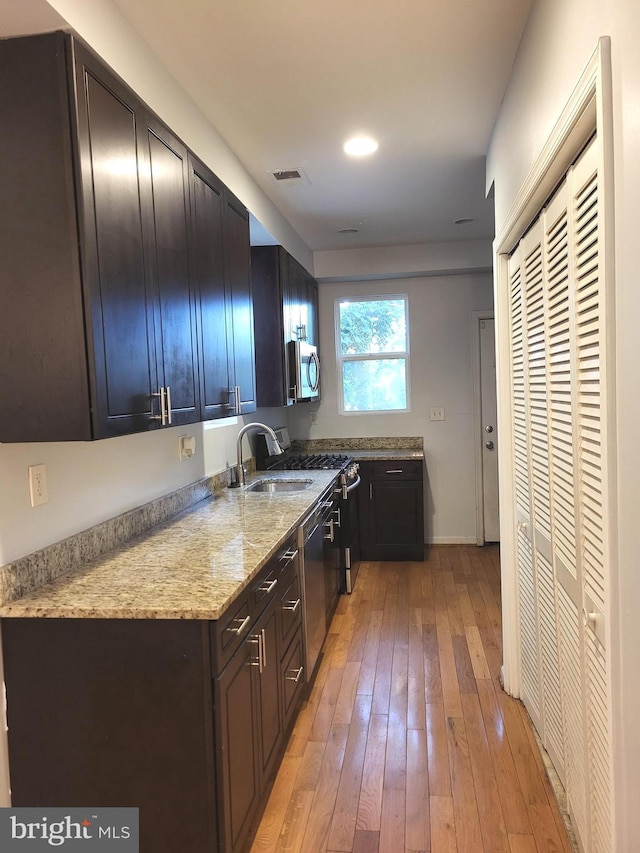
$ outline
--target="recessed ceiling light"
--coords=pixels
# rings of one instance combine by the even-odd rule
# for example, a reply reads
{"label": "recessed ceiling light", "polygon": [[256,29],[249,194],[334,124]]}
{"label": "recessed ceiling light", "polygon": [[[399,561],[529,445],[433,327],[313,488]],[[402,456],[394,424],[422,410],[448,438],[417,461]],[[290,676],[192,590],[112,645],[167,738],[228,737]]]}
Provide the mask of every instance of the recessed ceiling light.
{"label": "recessed ceiling light", "polygon": [[379,145],[373,138],[366,136],[357,136],[346,141],[343,147],[344,152],[349,155],[358,157],[368,155],[373,153],[378,149]]}
{"label": "recessed ceiling light", "polygon": [[459,218],[461,219],[454,220],[454,224],[459,225],[469,224],[475,221],[473,218]]}

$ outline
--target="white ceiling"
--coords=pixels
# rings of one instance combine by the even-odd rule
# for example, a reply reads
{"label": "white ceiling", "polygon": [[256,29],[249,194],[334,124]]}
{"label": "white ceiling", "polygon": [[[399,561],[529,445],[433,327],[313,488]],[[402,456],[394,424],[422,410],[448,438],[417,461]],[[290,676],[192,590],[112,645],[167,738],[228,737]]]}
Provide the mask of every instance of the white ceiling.
{"label": "white ceiling", "polygon": [[[239,0],[113,0],[202,109],[257,182],[313,250],[483,238],[493,236],[493,205],[485,196],[485,154],[531,0]],[[379,152],[357,162],[341,152],[344,140],[357,131],[366,131],[380,141]],[[283,185],[276,182],[271,171],[300,168],[308,180]],[[353,226],[361,229],[357,235],[340,235],[338,229]],[[2,0],[3,7],[19,8],[22,0]],[[474,218],[473,224],[453,225],[459,218]]]}

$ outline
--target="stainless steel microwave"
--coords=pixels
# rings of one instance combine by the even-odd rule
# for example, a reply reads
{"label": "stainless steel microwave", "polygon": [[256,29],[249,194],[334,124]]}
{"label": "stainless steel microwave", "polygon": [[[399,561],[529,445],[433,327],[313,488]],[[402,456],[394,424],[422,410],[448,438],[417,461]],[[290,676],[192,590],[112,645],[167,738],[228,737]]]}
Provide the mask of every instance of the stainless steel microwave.
{"label": "stainless steel microwave", "polygon": [[316,347],[302,341],[290,341],[288,345],[288,350],[290,373],[291,396],[296,402],[319,399],[320,372],[320,363]]}

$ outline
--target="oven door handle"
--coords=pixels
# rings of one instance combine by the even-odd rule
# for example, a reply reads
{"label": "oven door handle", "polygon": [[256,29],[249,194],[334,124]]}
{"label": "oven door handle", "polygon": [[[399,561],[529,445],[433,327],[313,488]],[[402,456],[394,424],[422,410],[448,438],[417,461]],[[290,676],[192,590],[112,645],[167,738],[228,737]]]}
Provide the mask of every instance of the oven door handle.
{"label": "oven door handle", "polygon": [[361,476],[358,474],[355,481],[346,488],[347,493],[351,492],[360,485],[361,481]]}

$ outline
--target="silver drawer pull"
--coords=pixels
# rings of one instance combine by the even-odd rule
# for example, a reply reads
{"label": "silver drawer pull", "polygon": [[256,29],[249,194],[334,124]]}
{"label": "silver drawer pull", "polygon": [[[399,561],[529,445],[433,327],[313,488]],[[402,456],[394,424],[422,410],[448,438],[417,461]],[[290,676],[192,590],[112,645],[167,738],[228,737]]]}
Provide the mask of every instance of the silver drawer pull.
{"label": "silver drawer pull", "polygon": [[262,674],[264,666],[263,651],[263,635],[262,633],[247,640],[247,643],[258,645],[258,660],[252,659],[247,663],[251,666],[257,666],[259,669],[259,673]]}
{"label": "silver drawer pull", "polygon": [[286,680],[298,683],[302,675],[303,671],[303,667],[302,666],[296,670],[292,669],[290,671],[291,673],[295,673],[295,676],[286,676]]}
{"label": "silver drawer pull", "polygon": [[285,561],[290,562],[296,557],[298,553],[298,549],[293,550],[289,549],[282,554],[280,558],[281,561]]}
{"label": "silver drawer pull", "polygon": [[249,625],[251,621],[251,617],[252,616],[248,615],[240,621],[241,617],[238,617],[232,621],[236,623],[240,622],[240,624],[235,627],[229,626],[225,629],[239,636],[244,632]]}
{"label": "silver drawer pull", "polygon": [[301,599],[299,598],[295,601],[288,601],[282,608],[283,610],[288,611],[293,613],[297,610],[301,603]]}
{"label": "silver drawer pull", "polygon": [[401,474],[403,473],[403,469],[392,469],[386,471],[386,474]]}
{"label": "silver drawer pull", "polygon": [[274,579],[270,582],[260,586],[257,591],[267,594],[271,593],[277,584],[277,579]]}

